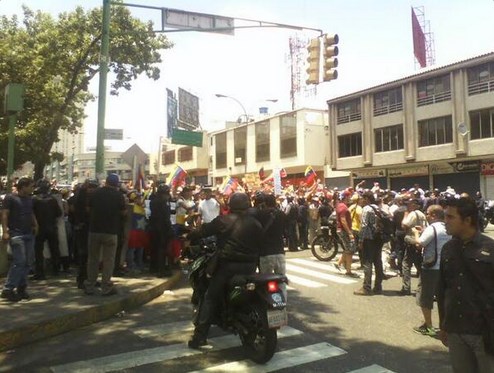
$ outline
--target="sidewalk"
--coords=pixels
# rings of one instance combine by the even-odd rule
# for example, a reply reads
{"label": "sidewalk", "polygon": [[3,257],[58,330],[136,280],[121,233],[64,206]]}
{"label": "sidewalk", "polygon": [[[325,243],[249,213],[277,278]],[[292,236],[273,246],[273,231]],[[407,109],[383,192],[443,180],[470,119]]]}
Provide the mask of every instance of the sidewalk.
{"label": "sidewalk", "polygon": [[75,276],[52,278],[43,281],[31,281],[28,290],[31,300],[12,303],[0,299],[0,351],[6,351],[25,344],[53,336],[109,318],[124,310],[129,310],[142,305],[161,295],[164,291],[173,287],[183,275],[181,271],[176,270],[170,278],[158,278],[144,275],[138,278],[131,278],[117,277],[111,278],[118,290],[118,294],[110,296],[93,295],[93,296],[84,295],[83,291],[77,288],[75,282]]}

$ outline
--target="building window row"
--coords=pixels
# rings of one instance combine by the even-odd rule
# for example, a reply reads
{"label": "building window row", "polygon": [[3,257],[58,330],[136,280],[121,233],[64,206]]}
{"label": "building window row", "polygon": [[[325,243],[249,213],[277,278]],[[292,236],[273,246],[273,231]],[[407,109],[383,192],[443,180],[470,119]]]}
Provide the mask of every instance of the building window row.
{"label": "building window row", "polygon": [[494,108],[481,110],[469,112],[470,122],[470,133],[471,131],[470,139],[478,139],[489,138],[494,137]]}
{"label": "building window row", "polygon": [[270,160],[270,121],[264,121],[262,122],[256,123],[255,128],[256,152],[256,162],[265,162]]}
{"label": "building window row", "polygon": [[468,94],[472,95],[494,91],[494,62],[490,62],[492,63],[487,63],[477,66],[468,69]]}
{"label": "building window row", "polygon": [[398,125],[395,125],[377,129],[374,130],[375,152],[384,152],[397,150],[404,149],[403,123]]}
{"label": "building window row", "polygon": [[362,132],[357,132],[359,133],[355,133],[339,136],[338,139],[338,153],[340,158],[356,156],[362,155]]}
{"label": "building window row", "polygon": [[434,118],[421,121],[418,122],[419,132],[419,147],[439,145],[453,142],[452,116],[445,116],[443,117]]}
{"label": "building window row", "polygon": [[445,75],[424,80],[417,83],[417,106],[423,106],[441,102],[451,100],[451,95],[450,74]]}
{"label": "building window row", "polygon": [[383,115],[403,110],[402,94],[402,90],[401,86],[396,88],[374,94],[373,98],[374,100],[374,108],[373,112],[374,116]]}
{"label": "building window row", "polygon": [[348,123],[354,121],[361,120],[361,102],[360,97],[356,99],[347,101],[341,103],[337,105],[337,124]]}

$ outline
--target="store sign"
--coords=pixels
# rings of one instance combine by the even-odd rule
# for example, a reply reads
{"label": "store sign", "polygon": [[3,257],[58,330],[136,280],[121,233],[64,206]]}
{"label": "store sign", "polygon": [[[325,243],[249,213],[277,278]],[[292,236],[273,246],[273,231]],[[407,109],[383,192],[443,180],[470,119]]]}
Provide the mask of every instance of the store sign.
{"label": "store sign", "polygon": [[480,165],[478,161],[466,161],[464,162],[450,162],[450,163],[453,167],[456,173],[457,172],[466,172],[479,171],[480,169]]}
{"label": "store sign", "polygon": [[455,172],[455,170],[452,164],[445,162],[441,162],[439,163],[435,163],[430,165],[431,174],[450,174]]}
{"label": "store sign", "polygon": [[358,179],[373,178],[386,177],[386,170],[384,169],[371,169],[369,170],[360,170],[352,171],[352,177]]}
{"label": "store sign", "polygon": [[481,174],[484,175],[494,175],[494,162],[490,162],[488,163],[482,163],[481,166]]}
{"label": "store sign", "polygon": [[418,166],[402,168],[390,169],[388,169],[388,175],[391,177],[412,176],[419,176],[428,175],[429,173],[429,169],[428,165],[424,165],[422,166]]}

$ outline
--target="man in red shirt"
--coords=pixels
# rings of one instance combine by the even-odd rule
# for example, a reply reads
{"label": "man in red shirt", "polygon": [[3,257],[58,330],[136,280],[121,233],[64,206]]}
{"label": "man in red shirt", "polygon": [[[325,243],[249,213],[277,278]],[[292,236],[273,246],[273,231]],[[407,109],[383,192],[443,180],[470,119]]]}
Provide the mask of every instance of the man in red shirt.
{"label": "man in red shirt", "polygon": [[356,250],[355,238],[353,235],[351,217],[348,207],[350,200],[351,192],[346,190],[339,195],[336,192],[333,197],[334,201],[337,221],[337,229],[338,235],[343,245],[343,252],[336,266],[339,271],[342,264],[346,269],[345,276],[358,277],[358,275],[352,272],[351,268],[353,256]]}

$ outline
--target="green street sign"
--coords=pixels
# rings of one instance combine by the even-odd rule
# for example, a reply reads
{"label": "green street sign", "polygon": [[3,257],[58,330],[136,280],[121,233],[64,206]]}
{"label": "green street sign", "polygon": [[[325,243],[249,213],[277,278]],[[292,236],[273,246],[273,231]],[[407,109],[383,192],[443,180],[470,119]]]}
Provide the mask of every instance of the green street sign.
{"label": "green street sign", "polygon": [[191,146],[202,147],[203,143],[203,132],[196,132],[183,130],[174,128],[172,134],[172,144],[176,144],[187,145]]}

